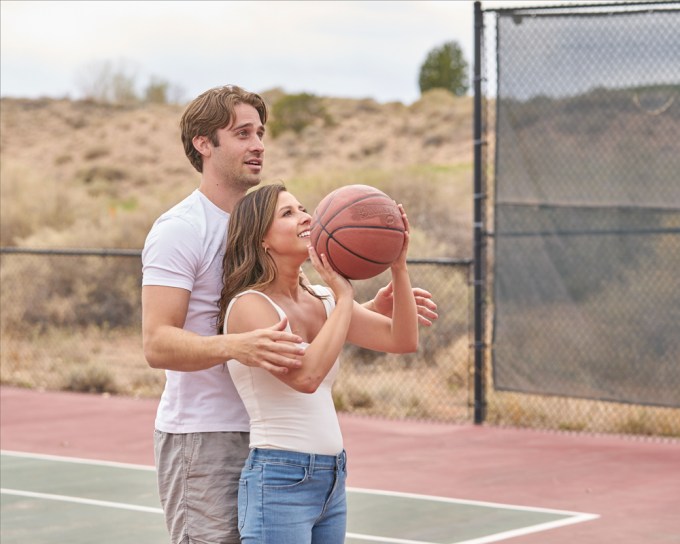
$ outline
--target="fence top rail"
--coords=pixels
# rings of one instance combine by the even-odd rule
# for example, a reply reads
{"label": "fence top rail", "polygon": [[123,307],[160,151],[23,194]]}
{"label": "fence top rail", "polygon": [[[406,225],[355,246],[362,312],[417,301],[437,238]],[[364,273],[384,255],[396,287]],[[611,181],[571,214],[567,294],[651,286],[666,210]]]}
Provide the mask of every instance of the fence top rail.
{"label": "fence top rail", "polygon": [[0,254],[19,254],[42,255],[71,256],[112,256],[141,257],[141,249],[126,249],[104,248],[67,248],[61,249],[8,247],[0,247]]}
{"label": "fence top rail", "polygon": [[589,12],[607,10],[611,10],[615,8],[621,8],[621,11],[652,11],[675,10],[680,9],[680,3],[676,0],[648,1],[630,2],[626,1],[585,4],[572,4],[568,3],[549,5],[521,6],[502,8],[482,8],[483,13],[516,14],[537,15],[541,13],[545,13],[557,11],[562,11],[570,13],[577,11]]}
{"label": "fence top rail", "polygon": [[[89,248],[65,248],[61,249],[49,248],[0,247],[0,254],[50,255],[59,256],[111,256],[134,257],[141,257],[142,249]],[[429,264],[451,266],[468,266],[472,264],[472,259],[439,258],[417,258],[413,259],[408,259],[408,263],[425,265]]]}

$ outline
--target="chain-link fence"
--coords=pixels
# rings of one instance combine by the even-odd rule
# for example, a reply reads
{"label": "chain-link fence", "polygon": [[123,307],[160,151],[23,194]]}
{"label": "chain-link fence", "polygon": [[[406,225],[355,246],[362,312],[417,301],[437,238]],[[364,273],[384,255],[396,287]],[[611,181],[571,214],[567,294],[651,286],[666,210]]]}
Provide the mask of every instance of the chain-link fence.
{"label": "chain-link fence", "polygon": [[491,30],[495,42],[485,38],[483,58],[495,66],[496,94],[485,96],[485,108],[494,108],[495,126],[485,127],[495,133],[494,184],[485,179],[489,196],[487,209],[494,231],[488,232],[490,297],[488,307],[494,318],[488,339],[491,368],[486,377],[487,422],[568,429],[680,436],[680,231],[680,2],[640,3],[488,10],[483,27]]}
{"label": "chain-link fence", "polygon": [[[389,356],[346,347],[334,397],[339,410],[397,418],[404,417],[443,421],[472,421],[485,423],[558,429],[680,437],[680,118],[680,5],[679,1],[483,10],[477,2],[475,26],[480,45],[475,68],[475,85],[484,88],[475,98],[475,262],[473,279],[469,262],[413,261],[410,267],[414,283],[431,291],[439,307],[440,318],[431,329],[421,329],[421,346],[417,355]],[[24,252],[4,248],[0,255],[1,382],[20,386],[145,396],[159,396],[164,383],[163,372],[148,368],[142,355],[140,295],[141,271],[139,252]],[[356,285],[358,299],[368,300],[388,280],[386,275]]]}
{"label": "chain-link fence", "polygon": [[[144,359],[141,338],[141,263],[139,251],[101,250],[85,251],[29,250],[2,248],[0,255],[0,279],[2,303],[0,307],[1,383],[26,387],[153,397],[161,394],[165,381],[164,372],[149,368]],[[341,369],[333,392],[338,410],[394,418],[407,418],[454,422],[468,421],[470,400],[470,302],[469,261],[420,260],[409,263],[413,284],[430,290],[438,306],[440,317],[431,328],[421,328],[421,341],[417,354],[387,355],[347,346],[343,353]],[[354,283],[358,300],[369,300],[389,279],[389,272],[373,279]],[[315,271],[309,267],[305,272],[315,282]]]}

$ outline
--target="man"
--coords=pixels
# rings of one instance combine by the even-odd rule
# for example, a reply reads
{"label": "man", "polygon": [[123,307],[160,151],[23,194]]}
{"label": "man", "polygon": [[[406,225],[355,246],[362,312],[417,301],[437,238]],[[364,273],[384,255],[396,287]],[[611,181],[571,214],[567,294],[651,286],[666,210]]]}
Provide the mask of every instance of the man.
{"label": "man", "polygon": [[[201,175],[199,188],[159,218],[150,231],[143,250],[143,283],[142,292],[144,353],[150,367],[166,369],[166,386],[160,401],[155,424],[154,445],[160,498],[173,544],[208,543],[238,543],[237,514],[238,479],[248,452],[248,416],[224,363],[231,358],[250,366],[258,366],[274,373],[284,373],[299,366],[303,352],[297,345],[302,339],[285,331],[285,318],[272,327],[241,334],[216,335],[216,325],[222,273],[221,266],[229,214],[238,200],[261,181],[264,155],[263,141],[268,112],[262,97],[235,86],[224,86],[206,91],[189,104],[180,120],[181,136],[187,157]],[[435,306],[426,290],[414,289],[420,322],[427,325],[436,317]],[[384,314],[391,314],[392,294],[388,285],[366,307]]]}

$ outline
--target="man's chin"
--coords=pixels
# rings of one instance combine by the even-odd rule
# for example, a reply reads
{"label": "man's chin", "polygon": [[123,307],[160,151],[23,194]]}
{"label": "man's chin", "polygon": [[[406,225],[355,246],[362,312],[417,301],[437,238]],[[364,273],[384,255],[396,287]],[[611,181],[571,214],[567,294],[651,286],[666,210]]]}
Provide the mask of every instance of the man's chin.
{"label": "man's chin", "polygon": [[259,175],[248,175],[241,177],[241,182],[242,186],[248,189],[254,187],[258,186],[262,181],[262,177]]}

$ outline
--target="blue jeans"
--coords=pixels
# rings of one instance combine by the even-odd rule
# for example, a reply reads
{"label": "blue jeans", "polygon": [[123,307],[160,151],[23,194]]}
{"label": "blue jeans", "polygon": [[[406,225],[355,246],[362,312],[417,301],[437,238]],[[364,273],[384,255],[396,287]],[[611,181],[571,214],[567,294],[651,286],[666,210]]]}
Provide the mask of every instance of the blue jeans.
{"label": "blue jeans", "polygon": [[346,455],[344,451],[337,455],[318,455],[289,451],[254,448],[250,453],[241,474],[238,496],[238,521],[242,544],[343,544],[345,539],[347,510],[345,489],[346,471]]}

